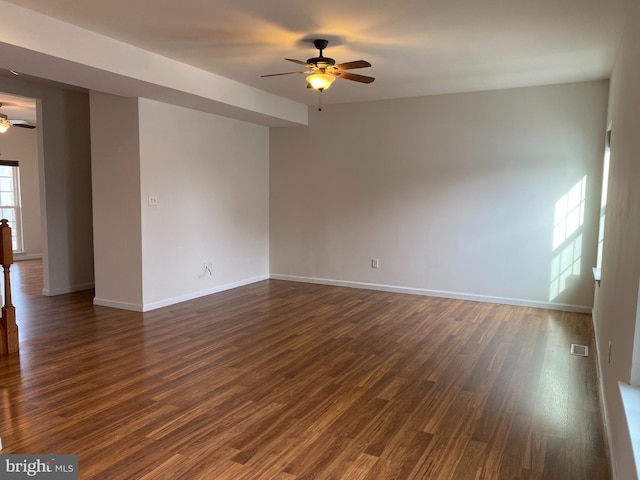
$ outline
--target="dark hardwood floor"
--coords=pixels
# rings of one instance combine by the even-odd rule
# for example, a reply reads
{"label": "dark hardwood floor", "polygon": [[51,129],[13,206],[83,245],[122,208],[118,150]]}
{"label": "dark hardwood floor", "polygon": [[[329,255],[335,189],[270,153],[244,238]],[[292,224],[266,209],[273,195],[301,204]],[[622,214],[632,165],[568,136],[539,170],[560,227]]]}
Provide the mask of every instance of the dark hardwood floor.
{"label": "dark hardwood floor", "polygon": [[594,350],[590,315],[271,280],[143,314],[92,305],[92,291],[49,298],[41,297],[41,265],[37,260],[18,263],[11,269],[21,344],[20,353],[0,359],[0,434],[4,453],[78,453],[80,479],[205,479],[209,480],[380,479],[462,480],[469,479],[609,479],[593,358],[570,356],[570,343],[587,344]]}

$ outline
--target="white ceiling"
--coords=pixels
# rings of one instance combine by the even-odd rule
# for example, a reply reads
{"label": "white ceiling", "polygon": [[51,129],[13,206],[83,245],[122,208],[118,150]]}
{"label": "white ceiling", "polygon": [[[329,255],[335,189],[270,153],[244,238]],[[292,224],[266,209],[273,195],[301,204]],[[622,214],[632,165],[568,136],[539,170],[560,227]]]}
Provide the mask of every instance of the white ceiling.
{"label": "white ceiling", "polygon": [[376,77],[376,81],[368,85],[339,79],[323,95],[323,102],[329,104],[570,82],[609,78],[624,20],[624,0],[326,0],[317,3],[292,0],[92,0],[7,0],[12,3],[304,104],[317,104],[318,93],[305,88],[304,75],[292,75],[260,78],[261,74],[297,71],[297,64],[285,61],[285,57],[303,60],[318,55],[309,40],[326,37],[330,42],[325,54],[340,63],[360,59],[368,60],[374,66],[353,72]]}
{"label": "white ceiling", "polygon": [[7,115],[9,120],[25,120],[32,124],[36,125],[36,99],[13,95],[5,93],[0,93],[0,113]]}

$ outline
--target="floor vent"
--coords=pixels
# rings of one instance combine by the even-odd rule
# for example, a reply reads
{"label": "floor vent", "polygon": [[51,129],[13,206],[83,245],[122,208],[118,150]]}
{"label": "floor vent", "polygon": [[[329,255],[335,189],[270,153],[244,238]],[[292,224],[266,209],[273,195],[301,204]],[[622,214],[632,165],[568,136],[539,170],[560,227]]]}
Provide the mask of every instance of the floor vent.
{"label": "floor vent", "polygon": [[571,344],[571,352],[569,352],[573,355],[587,357],[588,355],[588,346],[575,344]]}

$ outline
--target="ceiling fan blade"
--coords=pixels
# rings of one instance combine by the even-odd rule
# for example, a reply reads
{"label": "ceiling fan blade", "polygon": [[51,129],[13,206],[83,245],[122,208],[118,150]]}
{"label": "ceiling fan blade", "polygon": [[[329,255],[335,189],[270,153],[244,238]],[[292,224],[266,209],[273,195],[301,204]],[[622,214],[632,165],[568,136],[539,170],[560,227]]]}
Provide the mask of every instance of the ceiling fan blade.
{"label": "ceiling fan blade", "polygon": [[297,71],[295,72],[289,72],[279,73],[273,74],[261,75],[261,77],[268,77],[285,75],[294,74],[309,74],[314,72],[306,71]]}
{"label": "ceiling fan blade", "polygon": [[340,71],[335,73],[335,76],[346,79],[363,83],[371,83],[376,79],[373,77],[355,74],[347,72]]}
{"label": "ceiling fan blade", "polygon": [[312,66],[303,61],[294,59],[286,58],[285,59],[285,60],[301,65],[308,67]]}
{"label": "ceiling fan blade", "polygon": [[371,67],[371,64],[369,62],[362,60],[358,60],[356,61],[348,62],[335,65],[335,67],[339,70],[344,70],[362,68]]}
{"label": "ceiling fan blade", "polygon": [[24,120],[9,120],[9,122],[13,125],[11,126],[29,129],[34,129],[37,127],[36,126]]}

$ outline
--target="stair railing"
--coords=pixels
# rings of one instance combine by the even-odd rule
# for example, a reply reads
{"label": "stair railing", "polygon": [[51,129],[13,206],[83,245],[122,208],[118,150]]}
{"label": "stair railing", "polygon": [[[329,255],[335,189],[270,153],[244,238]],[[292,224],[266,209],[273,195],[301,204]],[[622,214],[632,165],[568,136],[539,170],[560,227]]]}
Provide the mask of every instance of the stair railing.
{"label": "stair railing", "polygon": [[0,322],[0,356],[17,352],[19,348],[18,332],[18,328],[16,323],[15,308],[12,304],[10,276],[10,266],[13,262],[12,234],[7,218],[0,220],[0,263],[3,267],[4,283],[4,304],[1,309],[2,315]]}

